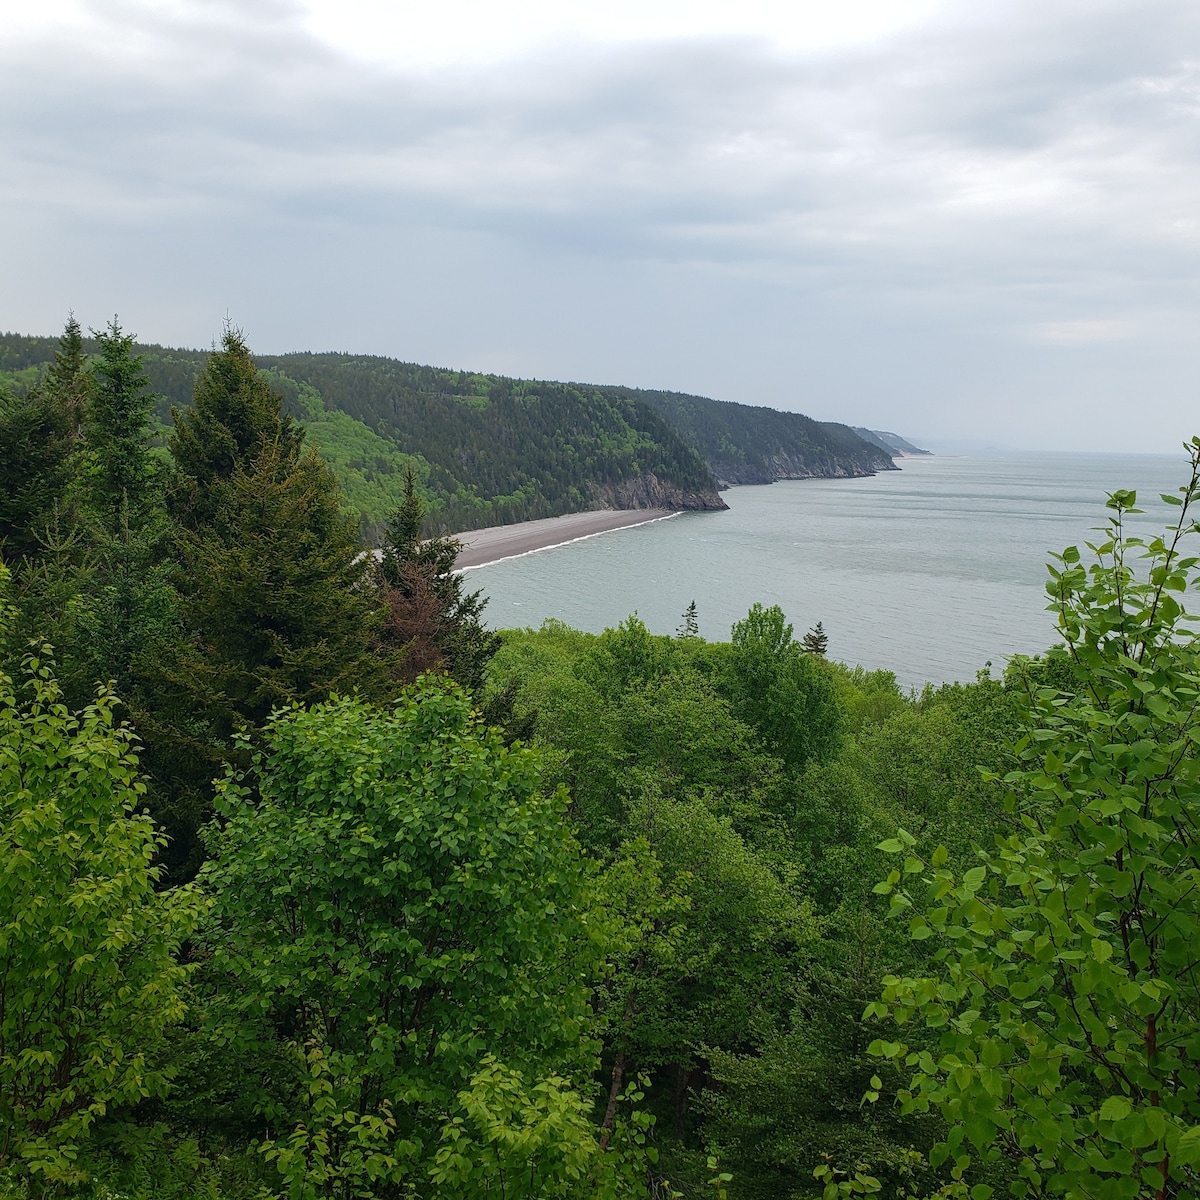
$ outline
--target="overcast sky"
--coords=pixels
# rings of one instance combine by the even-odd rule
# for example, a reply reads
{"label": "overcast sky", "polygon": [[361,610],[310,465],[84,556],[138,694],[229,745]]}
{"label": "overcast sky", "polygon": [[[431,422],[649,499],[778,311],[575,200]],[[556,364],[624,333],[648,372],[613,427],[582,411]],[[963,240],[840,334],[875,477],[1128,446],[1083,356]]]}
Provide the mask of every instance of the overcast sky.
{"label": "overcast sky", "polygon": [[1194,0],[836,0],[155,0],[0,0],[0,328],[32,333],[59,332],[69,309],[93,326],[115,313],[144,340],[206,347],[228,313],[258,352],[339,349],[501,373],[677,389],[887,429],[942,445],[970,440],[1014,447],[1170,451],[1200,426],[1200,5]]}

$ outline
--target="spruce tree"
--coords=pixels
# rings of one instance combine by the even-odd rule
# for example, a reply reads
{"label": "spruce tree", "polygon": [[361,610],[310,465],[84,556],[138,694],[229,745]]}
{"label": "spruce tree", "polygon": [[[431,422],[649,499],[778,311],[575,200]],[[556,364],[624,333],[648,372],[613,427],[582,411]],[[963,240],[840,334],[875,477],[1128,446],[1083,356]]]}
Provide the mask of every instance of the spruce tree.
{"label": "spruce tree", "polygon": [[227,326],[220,351],[214,351],[195,387],[193,406],[184,412],[172,407],[174,429],[168,444],[179,475],[172,496],[172,509],[178,522],[193,528],[211,521],[220,503],[222,485],[231,479],[237,467],[252,463],[269,443],[277,442],[285,457],[299,453],[304,434],[291,417],[281,412],[280,400],[255,364],[241,331]]}
{"label": "spruce tree", "polygon": [[402,677],[409,682],[425,671],[444,667],[461,685],[474,690],[482,685],[484,668],[499,646],[499,638],[483,625],[482,614],[486,601],[481,592],[463,593],[463,577],[453,569],[462,544],[454,537],[422,537],[426,509],[417,491],[415,471],[410,467],[405,470],[402,501],[387,522],[379,562],[379,580],[386,606],[384,643],[404,653]]}
{"label": "spruce tree", "polygon": [[828,646],[828,638],[823,629],[823,624],[819,620],[816,625],[805,634],[802,639],[803,648],[808,653],[819,656],[824,657]]}
{"label": "spruce tree", "polygon": [[39,524],[51,515],[56,503],[62,498],[69,479],[69,457],[73,439],[69,416],[43,389],[36,389],[23,396],[0,390],[0,506],[0,555],[9,562],[35,555],[39,549]]}
{"label": "spruce tree", "polygon": [[274,710],[357,690],[372,699],[388,693],[387,660],[374,652],[379,640],[379,600],[370,580],[371,564],[357,541],[357,522],[342,509],[338,484],[316,451],[303,449],[303,430],[281,412],[280,401],[256,366],[240,332],[229,328],[196,383],[194,408],[175,414],[176,427],[169,443],[177,469],[169,500],[174,526],[180,630],[172,645],[163,645],[154,680],[155,710],[146,714],[147,766],[171,797],[172,872],[185,879],[200,864],[195,832],[211,812],[211,780],[235,754],[234,734],[256,730]]}
{"label": "spruce tree", "polygon": [[[72,703],[83,704],[100,684],[112,683],[130,704],[139,693],[140,659],[153,654],[156,641],[170,635],[174,620],[174,600],[167,563],[170,547],[162,499],[163,471],[148,447],[155,398],[133,335],[123,331],[116,316],[96,337],[99,352],[85,367],[82,336],[72,315],[46,380],[47,390],[72,418],[82,419],[72,492],[79,502],[74,557],[76,600],[69,606],[71,617],[57,635],[63,648],[61,678]],[[61,554],[56,569],[70,571]]]}
{"label": "spruce tree", "polygon": [[358,544],[356,521],[342,509],[338,484],[315,450],[303,451],[303,430],[282,412],[280,400],[256,366],[241,332],[230,327],[196,383],[194,407],[175,414],[175,431],[168,443],[178,469],[172,500],[188,648],[181,680],[204,716],[208,734],[223,744],[239,722],[260,723],[278,706],[323,698],[333,691],[379,683],[369,646],[376,635],[377,607],[368,581],[369,563]]}
{"label": "spruce tree", "polygon": [[42,383],[23,395],[0,389],[0,478],[4,485],[0,492],[0,554],[9,561],[37,556],[41,550],[46,523],[54,523],[71,479],[71,460],[90,383],[80,328],[72,313],[68,321],[54,359]]}
{"label": "spruce tree", "polygon": [[136,527],[143,519],[155,485],[155,473],[147,443],[151,410],[155,401],[141,355],[134,354],[135,335],[124,333],[115,316],[104,331],[92,331],[98,342],[98,354],[92,366],[92,380],[84,427],[91,467],[87,477],[91,503],[96,516],[111,534],[125,526]]}
{"label": "spruce tree", "polygon": [[88,371],[88,360],[79,323],[71,311],[59,341],[59,346],[47,371],[44,387],[46,392],[66,410],[72,420],[73,428],[77,431],[84,417],[94,377]]}
{"label": "spruce tree", "polygon": [[697,638],[699,634],[696,603],[693,599],[684,611],[682,623],[677,631],[677,636],[681,638]]}
{"label": "spruce tree", "polygon": [[369,648],[374,632],[373,596],[365,580],[368,564],[358,546],[356,521],[342,510],[336,481],[314,450],[298,456],[295,445],[280,438],[263,445],[253,463],[238,466],[221,488],[222,503],[208,524],[180,532],[177,541],[181,562],[182,615],[191,637],[185,664],[189,688],[200,703],[217,738],[226,739],[240,721],[259,724],[275,709],[296,702],[307,703],[369,684],[374,673]]}

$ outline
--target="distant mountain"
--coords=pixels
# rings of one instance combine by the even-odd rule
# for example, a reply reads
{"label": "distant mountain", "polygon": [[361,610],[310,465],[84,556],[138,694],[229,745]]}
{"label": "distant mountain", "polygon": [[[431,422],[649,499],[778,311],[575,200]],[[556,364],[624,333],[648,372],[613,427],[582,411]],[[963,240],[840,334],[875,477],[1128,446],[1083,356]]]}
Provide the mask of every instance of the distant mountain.
{"label": "distant mountain", "polygon": [[[526,380],[421,366],[382,357],[329,353],[257,357],[290,413],[304,421],[308,436],[340,479],[348,504],[360,513],[365,535],[372,539],[399,498],[403,467],[413,465],[427,494],[433,529],[464,530],[599,508],[721,509],[718,486],[814,476],[859,476],[894,467],[890,456],[841,425],[815,422],[801,415],[677,394],[607,386]],[[208,352],[140,345],[152,385],[162,398],[156,413],[165,436],[173,407],[187,407]],[[0,334],[0,386],[32,386],[58,344],[55,338]]]}
{"label": "distant mountain", "polygon": [[854,427],[854,431],[858,436],[891,454],[898,454],[903,456],[926,455],[932,455],[931,451],[920,448],[893,432],[872,430],[862,427]]}

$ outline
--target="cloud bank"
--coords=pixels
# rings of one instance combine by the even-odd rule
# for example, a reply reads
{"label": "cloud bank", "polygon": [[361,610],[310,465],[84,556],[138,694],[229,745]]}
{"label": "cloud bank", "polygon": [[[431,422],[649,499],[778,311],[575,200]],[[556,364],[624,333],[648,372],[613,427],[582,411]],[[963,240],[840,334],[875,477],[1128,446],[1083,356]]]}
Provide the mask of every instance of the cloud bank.
{"label": "cloud bank", "polygon": [[144,338],[194,346],[211,340],[228,310],[260,350],[343,348],[478,369],[691,390],[944,440],[969,438],[1025,446],[1169,450],[1200,427],[1193,416],[1200,308],[1200,10],[1185,2],[948,5],[858,38],[834,29],[809,46],[773,36],[765,18],[739,29],[564,32],[484,53],[477,37],[461,55],[403,52],[403,4],[372,45],[368,6],[357,4],[354,36],[332,38],[327,15],[284,0],[112,0],[52,6],[40,20],[25,15],[0,47],[0,215],[7,232],[0,326],[43,333],[59,328],[69,306],[96,325],[115,309]]}

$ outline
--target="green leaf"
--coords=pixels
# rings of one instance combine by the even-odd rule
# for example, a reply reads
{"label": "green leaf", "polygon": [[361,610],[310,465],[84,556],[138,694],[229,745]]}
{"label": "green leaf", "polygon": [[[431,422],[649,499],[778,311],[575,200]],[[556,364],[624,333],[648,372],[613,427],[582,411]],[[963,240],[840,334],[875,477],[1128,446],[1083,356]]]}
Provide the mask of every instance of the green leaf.
{"label": "green leaf", "polygon": [[963,873],[963,890],[969,893],[974,893],[981,887],[986,878],[987,870],[985,866],[979,866],[970,869]]}

